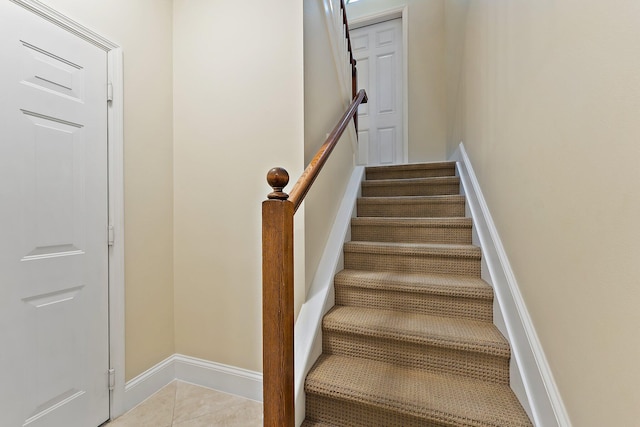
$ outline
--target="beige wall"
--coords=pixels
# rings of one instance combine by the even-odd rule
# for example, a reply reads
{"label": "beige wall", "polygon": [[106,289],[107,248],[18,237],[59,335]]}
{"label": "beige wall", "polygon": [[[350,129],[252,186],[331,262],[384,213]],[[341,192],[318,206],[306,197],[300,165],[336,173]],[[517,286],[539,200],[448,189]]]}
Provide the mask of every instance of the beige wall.
{"label": "beige wall", "polygon": [[445,80],[444,50],[445,38],[444,15],[444,0],[363,0],[347,6],[347,15],[351,22],[367,16],[407,5],[408,11],[408,42],[409,140],[409,162],[432,161],[444,160],[446,147]]}
{"label": "beige wall", "polygon": [[121,46],[124,53],[124,163],[125,184],[126,352],[126,380],[130,379],[174,353],[173,300],[173,224],[172,115],[172,0],[43,0],[48,5]]}
{"label": "beige wall", "polygon": [[[304,128],[305,142],[305,164],[310,161],[324,142],[328,133],[332,130],[348,105],[351,91],[350,86],[348,92],[349,96],[345,98],[341,89],[325,20],[323,4],[323,0],[304,0],[304,51],[305,107]],[[314,184],[305,201],[305,255],[306,287],[310,286],[319,262],[347,183],[354,168],[352,139],[347,131],[335,149],[319,177]]]}
{"label": "beige wall", "polygon": [[464,59],[461,134],[474,167],[573,424],[582,427],[637,425],[640,414],[639,368],[640,278],[640,192],[640,152],[638,148],[640,91],[640,57],[638,51],[640,4],[635,0],[555,0],[539,1],[477,0],[469,5]]}
{"label": "beige wall", "polygon": [[261,204],[270,190],[265,180],[266,172],[273,166],[284,166],[294,178],[301,174],[304,159],[303,130],[304,99],[303,86],[303,5],[300,1],[268,2],[261,0],[232,1],[174,0],[174,118],[175,236],[174,240],[175,278],[175,320],[176,352],[252,370],[261,371]]}
{"label": "beige wall", "polygon": [[445,0],[445,72],[446,102],[446,126],[447,158],[449,158],[461,140],[463,108],[461,83],[466,35],[466,22],[469,5],[471,0]]}

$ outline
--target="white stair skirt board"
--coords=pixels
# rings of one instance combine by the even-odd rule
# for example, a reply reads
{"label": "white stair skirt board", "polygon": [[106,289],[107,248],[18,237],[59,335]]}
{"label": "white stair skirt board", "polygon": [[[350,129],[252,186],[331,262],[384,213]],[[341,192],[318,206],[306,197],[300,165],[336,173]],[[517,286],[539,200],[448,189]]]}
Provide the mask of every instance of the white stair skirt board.
{"label": "white stair skirt board", "polygon": [[257,401],[262,401],[262,374],[257,372],[179,354],[174,354],[126,383],[125,388],[125,410],[128,411],[141,403],[173,380],[179,380]]}
{"label": "white stair skirt board", "polygon": [[460,177],[463,191],[466,196],[467,207],[473,219],[474,243],[481,246],[483,255],[482,270],[482,278],[492,286],[496,297],[494,303],[495,323],[508,340],[512,348],[511,371],[511,381],[513,389],[537,427],[571,427],[571,423],[549,365],[519,289],[517,282],[470,161],[462,142],[450,160],[457,161],[457,173]]}
{"label": "white stair skirt board", "polygon": [[319,264],[307,295],[306,301],[301,308],[295,326],[294,336],[295,356],[294,362],[295,376],[295,392],[294,396],[296,427],[304,421],[306,408],[305,403],[304,382],[307,374],[322,352],[322,337],[321,332],[322,318],[335,303],[333,284],[335,274],[343,268],[343,244],[350,239],[350,228],[351,220],[356,214],[356,201],[360,193],[361,185],[364,175],[364,167],[358,166],[354,170],[347,186]]}

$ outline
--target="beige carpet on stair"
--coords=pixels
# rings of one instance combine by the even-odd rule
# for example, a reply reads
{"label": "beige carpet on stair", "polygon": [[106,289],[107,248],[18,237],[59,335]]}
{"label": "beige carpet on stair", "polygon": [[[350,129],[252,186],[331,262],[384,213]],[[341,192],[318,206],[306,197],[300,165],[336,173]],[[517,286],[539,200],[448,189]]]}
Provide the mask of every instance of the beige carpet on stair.
{"label": "beige carpet on stair", "polygon": [[302,426],[417,427],[525,427],[533,425],[509,385],[509,362],[511,355],[509,344],[492,322],[493,306],[493,290],[480,276],[482,254],[480,248],[472,245],[472,220],[465,217],[465,198],[460,194],[460,181],[455,175],[455,164],[448,162],[367,168],[361,196],[357,203],[357,217],[352,220],[352,240],[344,245],[344,269],[335,276],[336,306],[323,318],[322,333],[323,352],[305,380],[306,418]]}
{"label": "beige carpet on stair", "polygon": [[[520,406],[512,391],[504,385],[469,379],[463,376],[445,375],[364,359],[336,356],[330,357],[322,356],[310,374],[307,389],[319,396],[336,398],[338,406],[312,404],[307,413],[317,411],[316,417],[336,426],[343,425],[408,427],[429,425],[446,426],[489,426],[518,427],[531,425],[523,410],[517,411]],[[354,403],[349,407],[345,402]]]}

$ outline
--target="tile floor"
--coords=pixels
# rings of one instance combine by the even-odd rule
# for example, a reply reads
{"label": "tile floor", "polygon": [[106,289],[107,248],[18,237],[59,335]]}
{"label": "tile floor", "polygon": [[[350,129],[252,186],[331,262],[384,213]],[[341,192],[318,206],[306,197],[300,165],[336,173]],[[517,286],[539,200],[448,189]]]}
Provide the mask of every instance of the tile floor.
{"label": "tile floor", "polygon": [[215,426],[234,427],[257,427],[262,426],[262,403],[179,381],[174,381],[130,411],[103,426],[104,427],[211,427]]}

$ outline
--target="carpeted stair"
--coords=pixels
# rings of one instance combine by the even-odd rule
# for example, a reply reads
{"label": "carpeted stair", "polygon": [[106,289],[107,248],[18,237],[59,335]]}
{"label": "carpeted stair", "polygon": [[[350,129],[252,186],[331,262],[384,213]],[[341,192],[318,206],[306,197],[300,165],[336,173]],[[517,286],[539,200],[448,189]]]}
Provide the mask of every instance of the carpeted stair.
{"label": "carpeted stair", "polygon": [[361,197],[357,202],[358,216],[352,220],[351,230],[352,240],[344,245],[344,269],[335,276],[336,306],[323,318],[323,353],[309,373],[305,382],[306,400],[306,418],[302,426],[395,426],[400,427],[423,426],[442,427],[446,426],[509,427],[533,426],[509,386],[509,344],[492,323],[493,291],[480,277],[481,250],[471,244],[471,218],[465,218],[465,198],[461,195],[454,162],[368,167]]}

